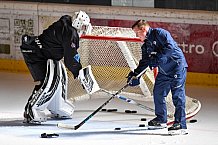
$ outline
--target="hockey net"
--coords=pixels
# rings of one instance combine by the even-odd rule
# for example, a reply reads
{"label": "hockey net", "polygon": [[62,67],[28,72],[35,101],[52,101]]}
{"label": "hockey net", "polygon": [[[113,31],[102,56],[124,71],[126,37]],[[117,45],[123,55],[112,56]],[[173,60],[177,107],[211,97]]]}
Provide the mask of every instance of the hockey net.
{"label": "hockey net", "polygon": [[[126,84],[126,77],[130,71],[136,68],[141,57],[141,46],[142,44],[139,39],[135,37],[135,33],[133,32],[131,28],[112,27],[94,26],[91,35],[81,37],[80,44],[80,48],[78,49],[81,59],[81,65],[86,66],[91,65],[93,74],[95,77],[100,87],[113,93],[117,91],[121,88]],[[121,94],[127,97],[138,101],[142,101],[150,107],[153,108],[153,100],[152,95],[154,83],[154,72],[147,68],[146,72],[142,77],[140,85],[135,87],[129,87],[124,90]],[[83,88],[78,80],[74,80],[72,74],[68,72],[68,98],[72,101],[82,100],[87,99],[92,99],[100,97],[108,97],[112,96],[100,91],[89,96]],[[200,109],[200,102],[193,98],[187,96],[186,101],[186,108],[187,118],[194,116]],[[171,120],[173,119],[174,109],[172,100],[171,93],[169,93],[168,97],[166,97],[168,116]]]}

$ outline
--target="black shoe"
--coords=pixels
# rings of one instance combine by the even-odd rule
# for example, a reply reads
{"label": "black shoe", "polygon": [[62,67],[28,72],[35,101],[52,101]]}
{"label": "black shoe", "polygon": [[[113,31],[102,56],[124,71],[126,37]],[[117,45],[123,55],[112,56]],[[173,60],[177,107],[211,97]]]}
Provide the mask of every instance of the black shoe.
{"label": "black shoe", "polygon": [[175,130],[177,130],[182,129],[180,123],[175,123],[170,127],[169,126],[168,131]]}
{"label": "black shoe", "polygon": [[167,124],[165,123],[161,123],[161,122],[156,119],[158,118],[153,118],[155,119],[150,120],[148,123],[149,128],[166,128],[167,126]]}
{"label": "black shoe", "polygon": [[188,131],[185,127],[185,129],[182,128],[180,123],[175,123],[170,127],[168,129],[168,133],[173,135],[177,135],[175,134],[180,135],[184,135],[188,134]]}

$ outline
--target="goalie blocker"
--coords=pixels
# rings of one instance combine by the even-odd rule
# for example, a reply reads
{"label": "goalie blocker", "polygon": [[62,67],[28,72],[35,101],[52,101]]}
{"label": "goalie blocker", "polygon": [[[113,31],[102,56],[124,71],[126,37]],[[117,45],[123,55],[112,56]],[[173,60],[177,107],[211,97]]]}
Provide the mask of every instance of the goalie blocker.
{"label": "goalie blocker", "polygon": [[95,79],[91,69],[91,65],[87,65],[89,66],[85,67],[79,71],[79,74],[78,79],[79,79],[81,84],[88,94],[94,94],[92,93],[96,92],[100,90],[100,88],[96,80]]}
{"label": "goalie blocker", "polygon": [[67,100],[67,73],[64,64],[60,61],[47,60],[47,70],[46,77],[40,89],[39,90],[34,92],[28,101],[27,106],[26,104],[24,116],[25,118],[24,122],[31,123],[38,123],[45,122],[47,119],[47,114],[45,113],[46,109],[50,111],[53,117],[60,118],[72,118],[73,113],[75,108],[73,104]]}

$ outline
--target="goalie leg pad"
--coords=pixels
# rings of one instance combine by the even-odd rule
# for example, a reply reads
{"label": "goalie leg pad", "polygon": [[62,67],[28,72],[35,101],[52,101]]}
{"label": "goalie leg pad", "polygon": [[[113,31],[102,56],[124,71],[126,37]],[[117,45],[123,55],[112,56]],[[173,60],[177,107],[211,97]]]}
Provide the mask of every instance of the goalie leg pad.
{"label": "goalie leg pad", "polygon": [[58,61],[48,60],[47,65],[47,72],[46,77],[42,86],[36,93],[32,95],[26,106],[24,117],[26,118],[27,122],[39,122],[39,123],[43,122],[47,120],[46,114],[44,112],[47,108],[55,117],[62,118],[72,118],[72,115],[74,111],[74,105],[67,100],[67,73],[65,68],[62,62]]}
{"label": "goalie leg pad", "polygon": [[[25,111],[27,119],[30,122],[43,122],[47,120],[46,115],[43,113],[41,112],[45,111],[45,110],[54,97],[53,97],[57,91],[55,90],[57,90],[60,83],[60,73],[57,61],[48,60],[47,65],[47,73],[42,86],[37,92],[33,94],[31,98],[28,102],[27,106],[28,106],[26,110]],[[24,116],[25,118],[25,113]]]}
{"label": "goalie leg pad", "polygon": [[49,103],[48,110],[51,112],[52,116],[52,117],[57,118],[72,118],[74,111],[75,106],[70,102],[67,100],[66,100],[58,95],[60,93],[57,93],[57,94],[50,104]]}
{"label": "goalie leg pad", "polygon": [[54,98],[48,106],[48,110],[52,113],[53,117],[58,118],[72,118],[72,117],[74,110],[75,106],[69,101],[67,99],[67,91],[68,79],[66,69],[63,63],[61,61],[59,62],[60,80],[59,85],[54,96]]}

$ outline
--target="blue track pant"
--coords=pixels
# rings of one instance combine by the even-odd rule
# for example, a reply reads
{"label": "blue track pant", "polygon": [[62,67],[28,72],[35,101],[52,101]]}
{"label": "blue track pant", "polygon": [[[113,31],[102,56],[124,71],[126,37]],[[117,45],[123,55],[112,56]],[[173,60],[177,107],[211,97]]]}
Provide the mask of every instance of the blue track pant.
{"label": "blue track pant", "polygon": [[184,129],[186,129],[187,128],[186,123],[185,102],[186,104],[185,87],[186,77],[187,73],[187,69],[185,67],[183,70],[173,75],[164,75],[160,73],[158,73],[158,74],[155,81],[154,92],[153,91],[154,96],[155,112],[155,114],[160,122],[165,123],[167,122],[167,110],[165,97],[167,97],[167,96],[171,89],[173,103],[175,107],[175,112],[174,117],[175,117],[174,121],[178,123],[181,123],[181,127]]}

